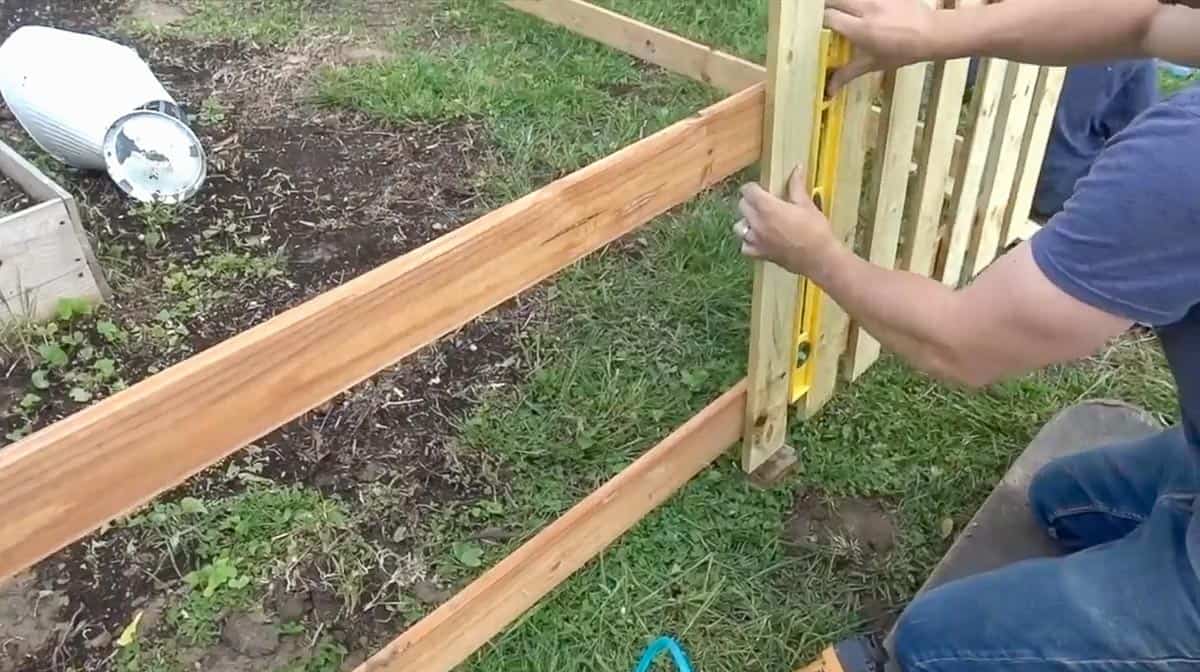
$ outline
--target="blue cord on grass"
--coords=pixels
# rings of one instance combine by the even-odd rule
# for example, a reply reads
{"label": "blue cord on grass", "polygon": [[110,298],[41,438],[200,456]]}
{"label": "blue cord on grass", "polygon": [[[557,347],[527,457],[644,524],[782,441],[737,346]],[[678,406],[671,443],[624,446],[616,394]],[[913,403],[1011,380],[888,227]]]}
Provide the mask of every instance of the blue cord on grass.
{"label": "blue cord on grass", "polygon": [[664,651],[669,651],[679,672],[693,672],[689,659],[679,643],[672,638],[663,636],[659,638],[650,644],[637,667],[635,672],[648,672],[655,658]]}

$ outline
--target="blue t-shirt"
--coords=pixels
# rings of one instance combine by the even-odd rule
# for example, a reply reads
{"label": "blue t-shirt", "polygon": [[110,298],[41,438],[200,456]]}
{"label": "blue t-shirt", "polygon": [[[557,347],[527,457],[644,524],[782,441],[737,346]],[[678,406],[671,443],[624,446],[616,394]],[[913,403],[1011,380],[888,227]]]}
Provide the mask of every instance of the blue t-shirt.
{"label": "blue t-shirt", "polygon": [[1031,240],[1033,255],[1040,268],[1055,285],[1086,304],[1155,328],[1176,380],[1185,431],[1191,443],[1200,449],[1200,86],[1194,86],[1150,107],[1110,141],[1060,211]]}

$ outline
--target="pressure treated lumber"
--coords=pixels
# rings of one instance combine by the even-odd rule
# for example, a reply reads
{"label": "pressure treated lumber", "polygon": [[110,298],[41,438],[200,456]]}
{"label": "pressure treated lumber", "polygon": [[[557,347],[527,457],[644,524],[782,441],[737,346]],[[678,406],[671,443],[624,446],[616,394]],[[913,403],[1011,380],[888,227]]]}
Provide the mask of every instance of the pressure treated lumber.
{"label": "pressure treated lumber", "polygon": [[762,82],[765,78],[765,68],[756,64],[580,0],[504,0],[509,7],[530,14],[680,75],[708,84],[728,93],[735,93]]}
{"label": "pressure treated lumber", "polygon": [[1028,233],[1027,226],[1034,196],[1039,179],[1066,72],[1063,67],[1042,67],[1033,96],[1032,117],[1027,125],[1018,163],[1019,173],[1013,195],[1009,200],[1001,241],[1004,246]]}
{"label": "pressure treated lumber", "polygon": [[1021,155],[1021,145],[1025,134],[1039,68],[1032,64],[1013,64],[1007,73],[987,164],[985,168],[977,223],[968,251],[964,270],[970,276],[964,276],[963,281],[976,276],[996,258],[1000,247],[1003,223],[1012,193]]}
{"label": "pressure treated lumber", "polygon": [[[909,167],[913,156],[916,122],[918,117],[926,67],[923,62],[899,68],[885,77],[885,96],[883,122],[876,148],[877,160],[871,186],[875,192],[873,218],[863,229],[862,243],[868,260],[882,268],[894,268],[897,260],[899,240],[909,181]],[[855,323],[851,328],[846,364],[847,376],[856,381],[879,357],[882,350],[879,342]]]}
{"label": "pressure treated lumber", "polygon": [[[788,181],[797,167],[808,160],[815,118],[820,75],[819,50],[824,0],[769,0],[768,66],[761,182],[766,190],[778,196],[786,195]],[[792,349],[799,294],[799,280],[796,275],[770,262],[755,261],[751,311],[748,377],[748,398],[741,465],[746,472],[752,472],[782,447],[786,434],[791,393],[790,375],[795,355]]]}
{"label": "pressure treated lumber", "polygon": [[761,155],[764,91],[761,85],[734,96],[262,324],[41,431],[0,452],[0,580],[27,567],[229,455],[245,445],[464,324],[755,161]]}
{"label": "pressure treated lumber", "polygon": [[949,286],[958,286],[962,279],[964,264],[976,220],[976,212],[997,114],[997,110],[1009,63],[1003,59],[988,58],[982,60],[974,86],[969,114],[970,123],[965,145],[965,162],[956,179],[947,217],[946,231],[937,266],[936,277]]}
{"label": "pressure treated lumber", "polygon": [[743,380],[574,507],[362,665],[357,672],[448,672],[467,658],[663,502],[739,440],[747,395]]}
{"label": "pressure treated lumber", "polygon": [[[859,219],[867,142],[866,125],[872,96],[876,88],[875,75],[859,77],[848,85],[845,91],[846,99],[836,180],[829,218],[832,230],[847,246],[853,246]],[[803,401],[803,412],[805,419],[814,416],[834,394],[840,377],[840,362],[848,344],[850,321],[848,314],[826,293],[821,293],[820,324],[815,339],[812,383]]]}

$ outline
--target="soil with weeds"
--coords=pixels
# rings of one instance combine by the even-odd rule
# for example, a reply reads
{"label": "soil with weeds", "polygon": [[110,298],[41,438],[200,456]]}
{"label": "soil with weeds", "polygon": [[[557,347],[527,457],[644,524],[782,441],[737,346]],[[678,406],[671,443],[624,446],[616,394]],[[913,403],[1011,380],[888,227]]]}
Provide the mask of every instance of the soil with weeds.
{"label": "soil with weeds", "polygon": [[22,211],[35,203],[16,183],[0,174],[0,218]]}
{"label": "soil with weeds", "polygon": [[[21,24],[36,23],[96,33],[135,46],[188,112],[210,158],[209,176],[203,192],[179,209],[141,206],[124,198],[106,177],[67,169],[38,151],[7,110],[0,107],[0,133],[78,198],[84,222],[116,294],[98,313],[64,316],[53,333],[43,328],[7,336],[0,354],[0,397],[6,401],[0,422],[13,438],[42,427],[454,229],[483,208],[475,184],[489,153],[470,123],[389,127],[356,115],[312,108],[298,97],[325,53],[125,35],[115,31],[127,4],[6,0],[0,40]],[[160,498],[160,502],[219,502],[256,489],[303,486],[344,505],[349,521],[336,527],[339,540],[356,539],[373,553],[352,590],[329,578],[333,562],[317,557],[295,558],[252,612],[221,613],[221,639],[175,660],[212,669],[262,669],[314,651],[317,635],[333,638],[352,663],[401,630],[409,618],[395,605],[407,596],[424,605],[444,599],[449,587],[413,556],[419,531],[445,506],[496,493],[492,466],[455,448],[452,427],[484,390],[511,383],[523,366],[515,342],[538,308],[532,297],[509,304],[255,443],[254,447]],[[182,593],[199,551],[168,552],[148,542],[145,530],[120,524],[72,546],[42,563],[0,594],[0,671],[118,669],[118,642],[139,613],[140,633],[153,633]],[[87,377],[46,367],[60,349],[71,366],[87,364]],[[279,630],[284,618],[307,624],[306,634],[285,631],[281,644],[260,628]],[[0,182],[0,208],[10,200]],[[83,341],[58,341],[75,332]]]}

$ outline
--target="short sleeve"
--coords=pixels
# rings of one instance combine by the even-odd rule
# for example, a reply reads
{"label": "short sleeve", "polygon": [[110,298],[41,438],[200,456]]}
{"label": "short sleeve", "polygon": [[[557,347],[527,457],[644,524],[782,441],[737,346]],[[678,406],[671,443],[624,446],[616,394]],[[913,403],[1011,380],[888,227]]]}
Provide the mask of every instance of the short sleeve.
{"label": "short sleeve", "polygon": [[1200,90],[1187,92],[1150,108],[1108,144],[1062,208],[1031,240],[1034,259],[1045,275],[1064,292],[1099,309],[1152,326],[1163,326],[1181,320],[1200,299],[1200,115]]}

